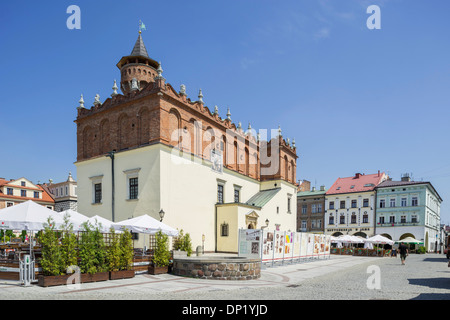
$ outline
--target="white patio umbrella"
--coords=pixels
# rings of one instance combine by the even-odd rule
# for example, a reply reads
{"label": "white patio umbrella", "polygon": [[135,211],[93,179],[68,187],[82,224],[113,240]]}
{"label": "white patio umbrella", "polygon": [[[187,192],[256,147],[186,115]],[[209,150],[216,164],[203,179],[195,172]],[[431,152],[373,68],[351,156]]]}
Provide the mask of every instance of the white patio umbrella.
{"label": "white patio umbrella", "polygon": [[113,222],[107,219],[97,215],[96,215],[92,217],[87,220],[94,226],[98,223],[100,227],[101,232],[109,232]]}
{"label": "white patio umbrella", "polygon": [[415,239],[415,238],[410,237],[406,237],[406,238],[399,240],[395,241],[395,243],[400,243],[404,242],[402,243],[415,244],[423,244],[423,241]]}
{"label": "white patio umbrella", "polygon": [[179,232],[175,229],[149,216],[145,214],[134,218],[121,221],[116,223],[112,223],[112,227],[116,230],[122,230],[126,228],[135,233],[154,234],[161,230],[163,234],[170,236],[177,236]]}
{"label": "white patio umbrella", "polygon": [[64,222],[63,215],[59,213],[49,209],[30,200],[29,201],[0,210],[0,228],[11,230],[25,230],[36,231],[43,230],[48,223],[47,222],[48,217],[52,217],[54,221],[56,229],[60,229]]}
{"label": "white patio umbrella", "polygon": [[78,212],[71,209],[70,209],[60,212],[64,217],[67,213],[70,217],[70,221],[72,222],[74,231],[80,231],[84,229],[82,225],[84,222],[88,221],[89,218],[86,216]]}
{"label": "white patio umbrella", "polygon": [[374,244],[384,244],[393,245],[394,243],[394,241],[389,239],[389,238],[382,236],[378,234],[365,240],[365,242],[371,243]]}
{"label": "white patio umbrella", "polygon": [[363,240],[355,236],[349,235],[342,235],[338,237],[338,241],[345,243],[363,243]]}

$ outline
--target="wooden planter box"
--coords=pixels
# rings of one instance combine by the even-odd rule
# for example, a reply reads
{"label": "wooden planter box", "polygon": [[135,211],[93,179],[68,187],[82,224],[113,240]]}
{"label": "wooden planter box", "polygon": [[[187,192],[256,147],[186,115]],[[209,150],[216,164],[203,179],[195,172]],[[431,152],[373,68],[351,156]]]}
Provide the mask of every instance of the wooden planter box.
{"label": "wooden planter box", "polygon": [[109,280],[126,279],[135,277],[135,271],[133,270],[122,270],[118,271],[110,271],[109,274]]}
{"label": "wooden planter box", "polygon": [[151,264],[148,268],[148,270],[149,274],[156,275],[161,274],[168,273],[168,271],[169,267],[167,266],[160,267],[156,267],[152,265]]}
{"label": "wooden planter box", "polygon": [[[38,275],[38,285],[44,287],[63,285],[67,285],[67,280],[74,274],[70,274],[66,275],[54,276],[50,276]],[[109,272],[102,272],[94,274],[80,274],[80,282],[83,283],[102,281],[109,280]]]}

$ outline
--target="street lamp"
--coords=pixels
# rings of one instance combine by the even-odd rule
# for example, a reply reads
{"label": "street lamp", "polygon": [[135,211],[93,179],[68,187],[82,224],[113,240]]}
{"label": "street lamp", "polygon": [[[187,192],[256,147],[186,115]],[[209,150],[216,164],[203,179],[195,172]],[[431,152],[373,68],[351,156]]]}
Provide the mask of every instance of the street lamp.
{"label": "street lamp", "polygon": [[162,222],[164,217],[165,213],[163,209],[161,209],[159,213],[160,218],[160,222]]}
{"label": "street lamp", "polygon": [[265,223],[266,225],[261,227],[261,229],[267,228],[269,225],[269,220],[267,219],[266,218]]}

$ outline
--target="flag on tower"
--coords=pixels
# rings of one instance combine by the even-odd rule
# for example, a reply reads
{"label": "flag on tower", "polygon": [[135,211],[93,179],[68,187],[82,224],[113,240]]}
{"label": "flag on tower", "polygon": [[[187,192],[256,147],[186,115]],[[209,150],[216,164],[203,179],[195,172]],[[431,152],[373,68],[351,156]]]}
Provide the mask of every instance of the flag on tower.
{"label": "flag on tower", "polygon": [[145,30],[146,30],[145,24],[140,20],[139,23],[139,29],[140,31]]}

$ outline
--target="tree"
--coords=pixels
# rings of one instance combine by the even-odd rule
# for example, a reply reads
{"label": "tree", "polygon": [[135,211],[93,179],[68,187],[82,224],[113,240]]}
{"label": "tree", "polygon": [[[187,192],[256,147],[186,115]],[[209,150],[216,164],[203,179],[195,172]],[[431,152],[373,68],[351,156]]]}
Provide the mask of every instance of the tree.
{"label": "tree", "polygon": [[130,270],[133,264],[133,258],[134,254],[132,238],[131,232],[127,229],[125,229],[121,235],[120,240],[121,255],[120,264],[120,269],[123,270]]}

